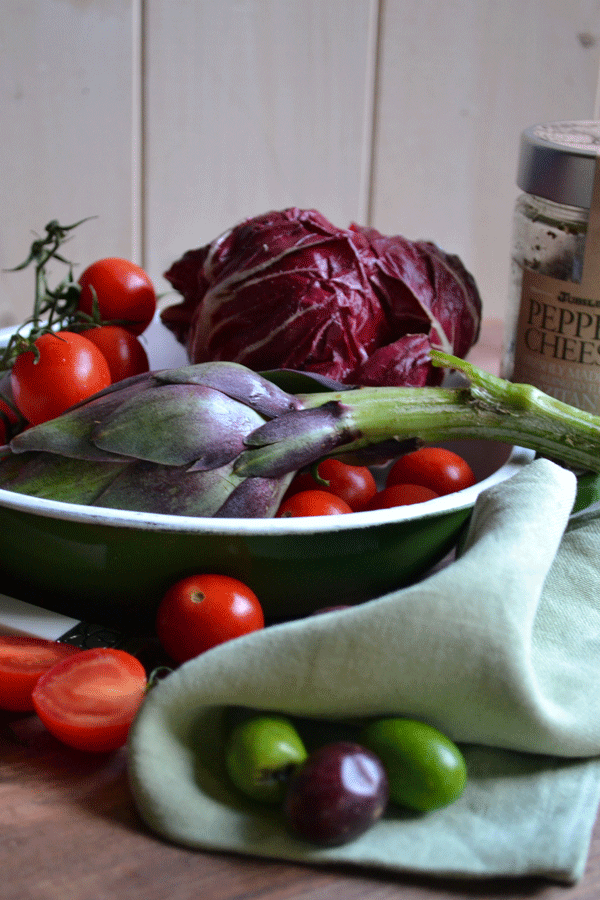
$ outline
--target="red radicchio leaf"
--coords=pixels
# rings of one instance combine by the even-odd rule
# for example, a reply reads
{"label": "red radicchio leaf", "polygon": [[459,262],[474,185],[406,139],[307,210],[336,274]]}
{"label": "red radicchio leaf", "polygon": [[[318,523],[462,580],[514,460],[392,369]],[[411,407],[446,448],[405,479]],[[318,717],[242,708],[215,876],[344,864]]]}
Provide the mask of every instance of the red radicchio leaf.
{"label": "red radicchio leaf", "polygon": [[448,255],[431,242],[412,242],[400,236],[386,237],[374,229],[352,224],[349,229],[338,229],[316,211],[292,208],[248,219],[202,248],[189,251],[164,274],[184,300],[162,312],[162,321],[187,348],[190,361],[231,360],[255,370],[286,368],[315,372],[348,384],[422,385],[439,383],[440,373],[428,360],[431,345],[463,357],[478,337],[482,304],[474,281],[457,257]]}

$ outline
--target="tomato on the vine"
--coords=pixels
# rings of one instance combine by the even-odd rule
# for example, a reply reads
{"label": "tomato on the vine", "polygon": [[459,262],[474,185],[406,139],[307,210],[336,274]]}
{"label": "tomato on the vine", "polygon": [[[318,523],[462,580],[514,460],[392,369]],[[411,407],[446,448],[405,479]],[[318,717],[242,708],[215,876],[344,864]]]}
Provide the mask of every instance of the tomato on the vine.
{"label": "tomato on the vine", "polygon": [[43,333],[34,343],[40,353],[37,361],[33,351],[29,350],[22,353],[16,358],[11,372],[10,383],[16,407],[30,424],[35,425],[56,417],[73,405],[87,398],[111,384],[110,370],[104,355],[94,344],[81,334],[65,331]]}
{"label": "tomato on the vine", "polygon": [[353,512],[352,508],[341,498],[324,490],[302,490],[283,500],[276,514],[276,518],[301,517],[328,515],[345,514]]}
{"label": "tomato on the vine", "polygon": [[368,467],[349,464],[332,457],[322,460],[317,467],[318,477],[328,483],[324,484],[315,478],[311,472],[302,472],[295,476],[286,493],[285,499],[300,491],[311,490],[319,490],[328,492],[341,498],[355,511],[362,509],[367,502],[373,497],[376,491],[376,485],[374,477]]}
{"label": "tomato on the vine", "polygon": [[231,577],[218,574],[198,574],[181,579],[171,586],[160,603],[156,618],[156,633],[164,649],[175,662],[182,663],[219,644],[264,627],[264,615],[260,602],[252,590],[240,581]]}
{"label": "tomato on the vine", "polygon": [[145,271],[134,263],[122,258],[111,257],[98,260],[85,269],[79,279],[81,290],[78,309],[92,316],[95,296],[97,300],[99,315],[103,321],[117,321],[134,334],[139,335],[148,327],[156,310],[156,295],[153,284]]}
{"label": "tomato on the vine", "polygon": [[468,463],[457,454],[447,449],[435,447],[424,447],[398,458],[390,470],[386,482],[388,486],[401,483],[409,483],[421,485],[430,488],[439,495],[445,495],[465,488],[475,484],[476,479],[472,470]]}
{"label": "tomato on the vine", "polygon": [[56,664],[38,680],[32,694],[33,705],[39,717],[51,733],[62,742],[77,749],[94,752],[109,752],[125,744],[131,723],[145,695],[147,680],[145,669],[138,659],[125,651],[112,648],[94,648],[81,651]]}
{"label": "tomato on the vine", "polygon": [[366,506],[366,510],[373,510],[390,508],[398,506],[409,505],[428,501],[439,496],[436,492],[422,485],[408,484],[396,484],[389,486],[378,492]]}
{"label": "tomato on the vine", "polygon": [[82,651],[73,645],[28,636],[14,635],[0,635],[0,708],[4,710],[17,711],[30,711],[34,709],[32,692],[39,678],[58,662]]}
{"label": "tomato on the vine", "polygon": [[105,325],[88,329],[83,332],[84,336],[98,347],[105,357],[109,367],[112,384],[134,375],[149,371],[149,363],[146,350],[136,336],[122,326],[112,325]]}

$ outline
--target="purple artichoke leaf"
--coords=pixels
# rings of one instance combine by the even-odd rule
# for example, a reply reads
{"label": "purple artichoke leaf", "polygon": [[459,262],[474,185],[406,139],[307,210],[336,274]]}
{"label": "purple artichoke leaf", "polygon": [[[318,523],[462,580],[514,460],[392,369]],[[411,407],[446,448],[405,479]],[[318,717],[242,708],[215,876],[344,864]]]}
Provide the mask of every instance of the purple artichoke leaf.
{"label": "purple artichoke leaf", "polygon": [[129,456],[107,451],[97,446],[91,438],[98,423],[115,411],[128,399],[139,396],[146,397],[148,382],[135,381],[119,392],[99,393],[57,417],[21,432],[14,437],[10,443],[10,447],[13,453],[40,451],[58,454],[76,459],[104,462],[129,461]]}
{"label": "purple artichoke leaf", "polygon": [[232,399],[245,404],[269,419],[294,409],[302,408],[300,402],[290,394],[281,389],[278,385],[245,367],[237,363],[223,362],[215,362],[191,365],[170,370],[165,370],[154,373],[158,382],[173,384],[177,383],[202,385],[221,392]]}
{"label": "purple artichoke leaf", "polygon": [[92,440],[101,450],[162,465],[192,467],[196,470],[218,468],[233,459],[244,449],[244,437],[264,423],[264,418],[250,408],[231,399],[219,392],[203,386],[187,384],[163,384],[124,403],[93,429]]}
{"label": "purple artichoke leaf", "polygon": [[147,462],[133,463],[102,492],[96,498],[93,505],[103,507],[139,511],[155,514],[213,517],[226,501],[228,496],[242,481],[232,473],[231,464],[208,471],[191,471],[181,467],[155,465]]}
{"label": "purple artichoke leaf", "polygon": [[334,400],[317,407],[292,412],[264,424],[245,438],[246,450],[240,454],[234,463],[234,472],[245,476],[278,477],[305,467],[331,452],[341,445],[352,442],[361,436],[359,431],[348,424],[345,415],[345,406]]}
{"label": "purple artichoke leaf", "polygon": [[84,399],[70,407],[69,411],[76,410],[88,405],[92,401],[101,400],[109,395],[116,393],[120,395],[118,403],[124,397],[130,396],[152,387],[155,382],[155,373],[146,371],[113,383],[90,397]]}
{"label": "purple artichoke leaf", "polygon": [[243,479],[240,483],[230,494],[218,511],[214,513],[214,517],[250,518],[273,517],[279,507],[282,498],[295,473],[290,472],[278,478],[272,478],[250,477]]}
{"label": "purple artichoke leaf", "polygon": [[112,483],[131,464],[119,462],[99,465],[97,461],[76,459],[45,453],[34,452],[13,455],[11,459],[4,460],[0,470],[0,483],[4,489],[45,499],[87,505],[93,504],[98,495]]}

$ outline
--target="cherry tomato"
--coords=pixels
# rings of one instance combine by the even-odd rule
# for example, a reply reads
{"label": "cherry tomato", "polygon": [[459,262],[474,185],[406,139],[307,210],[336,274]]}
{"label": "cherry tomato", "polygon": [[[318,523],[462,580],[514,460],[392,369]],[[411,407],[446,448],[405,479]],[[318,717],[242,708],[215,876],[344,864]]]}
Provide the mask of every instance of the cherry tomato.
{"label": "cherry tomato", "polygon": [[20,354],[13,365],[10,382],[16,406],[28,422],[35,425],[56,417],[72,406],[110,385],[111,381],[109,366],[101,351],[90,341],[82,335],[65,331],[44,334],[34,342],[41,355],[36,362],[33,351],[27,351]]}
{"label": "cherry tomato", "polygon": [[156,631],[163,648],[175,662],[182,663],[219,644],[264,627],[264,614],[258,599],[251,589],[236,579],[218,574],[198,574],[181,579],[168,590],[158,608],[156,620]]}
{"label": "cherry tomato", "polygon": [[81,311],[91,315],[93,309],[94,291],[97,298],[100,317],[104,320],[117,321],[134,334],[139,335],[149,326],[156,309],[156,295],[152,282],[144,270],[130,261],[119,258],[105,258],[95,262],[85,269],[80,278],[81,292],[79,307]]}
{"label": "cherry tomato", "polygon": [[374,498],[366,505],[365,510],[371,510],[382,509],[424,502],[434,499],[438,496],[435,492],[428,488],[420,485],[408,484],[396,484],[385,488],[376,494]]}
{"label": "cherry tomato", "polygon": [[445,495],[465,488],[475,484],[475,477],[470,466],[462,457],[444,448],[424,447],[416,451],[407,454],[399,458],[390,469],[387,480],[387,485],[406,483],[416,484],[431,488],[439,495]]}
{"label": "cherry tomato", "polygon": [[39,717],[51,733],[62,742],[77,749],[95,752],[106,752],[117,749],[125,743],[131,723],[145,695],[147,680],[143,665],[133,656],[125,651],[111,648],[94,648],[89,650],[83,650],[55,665],[39,679],[32,693],[34,707]]}
{"label": "cherry tomato", "polygon": [[112,384],[134,375],[149,371],[149,363],[147,354],[143,346],[136,336],[121,326],[107,325],[86,330],[83,335],[98,347],[105,357],[109,367]]}
{"label": "cherry tomato", "polygon": [[354,511],[345,501],[331,493],[324,490],[303,490],[283,500],[276,514],[277,518],[299,517],[344,514]]}
{"label": "cherry tomato", "polygon": [[367,502],[373,497],[376,491],[376,485],[373,475],[367,467],[351,465],[335,458],[328,458],[321,461],[318,465],[317,470],[319,477],[325,480],[329,484],[322,484],[314,478],[311,472],[306,472],[296,475],[289,487],[285,498],[304,490],[319,490],[328,492],[341,498],[355,511],[362,509]]}
{"label": "cherry tomato", "polygon": [[30,711],[34,709],[32,692],[39,678],[59,661],[80,652],[79,648],[70,645],[28,636],[2,635],[0,639],[0,709],[14,711]]}

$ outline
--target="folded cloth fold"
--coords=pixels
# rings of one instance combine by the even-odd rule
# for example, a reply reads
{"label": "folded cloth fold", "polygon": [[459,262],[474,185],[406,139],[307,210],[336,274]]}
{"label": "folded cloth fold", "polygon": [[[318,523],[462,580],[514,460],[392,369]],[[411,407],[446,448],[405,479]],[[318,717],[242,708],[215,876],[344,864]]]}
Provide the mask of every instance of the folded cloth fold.
{"label": "folded cloth fold", "polygon": [[[417,584],[353,608],[274,626],[219,646],[184,665],[150,691],[131,730],[129,742],[131,786],[140,814],[151,829],[183,845],[321,863],[356,863],[391,870],[462,876],[537,874],[575,882],[583,872],[600,791],[600,513],[569,518],[576,490],[575,475],[552,462],[537,459],[514,477],[483,492],[477,500],[462,553],[456,561]],[[463,747],[470,776],[463,796],[451,806],[419,817],[391,807],[383,819],[354,843],[324,850],[304,844],[287,834],[279,812],[250,804],[230,786],[223,770],[223,733],[226,709],[238,706],[279,712],[324,722],[348,722],[366,717],[398,715],[429,721]]]}

